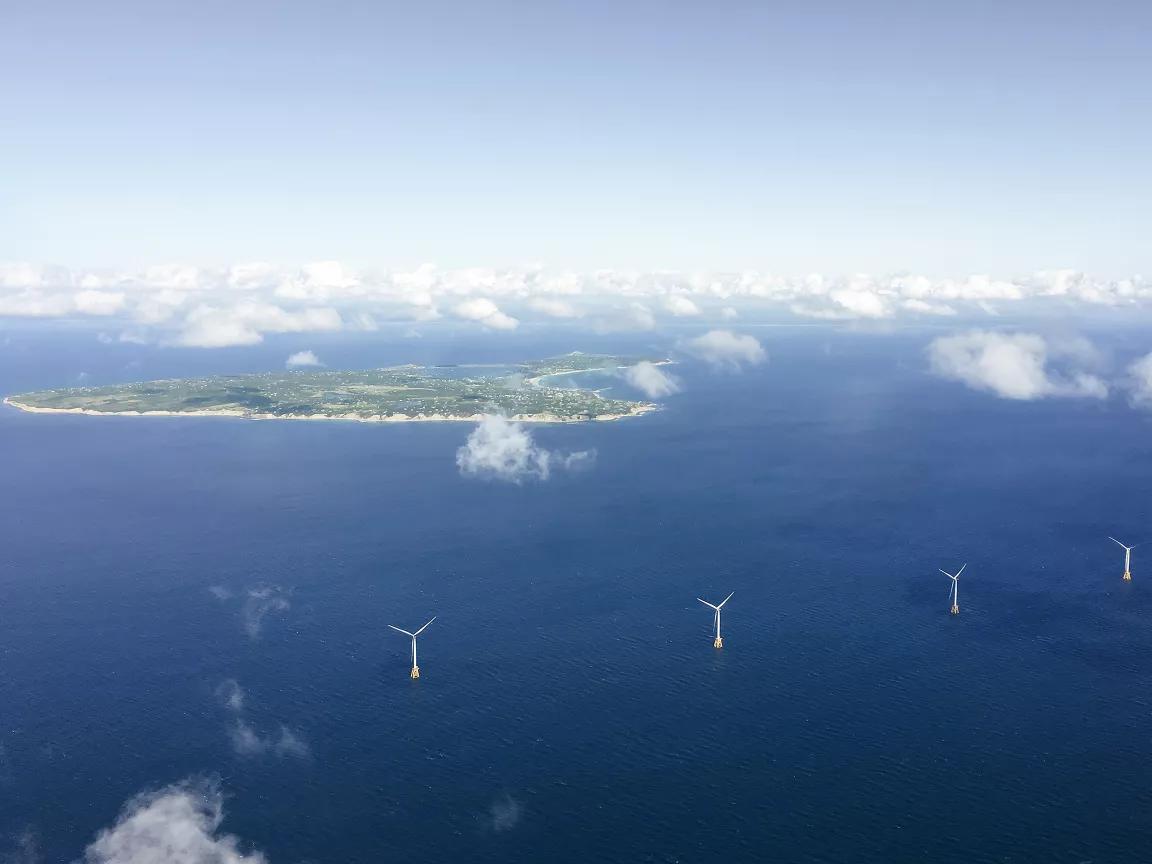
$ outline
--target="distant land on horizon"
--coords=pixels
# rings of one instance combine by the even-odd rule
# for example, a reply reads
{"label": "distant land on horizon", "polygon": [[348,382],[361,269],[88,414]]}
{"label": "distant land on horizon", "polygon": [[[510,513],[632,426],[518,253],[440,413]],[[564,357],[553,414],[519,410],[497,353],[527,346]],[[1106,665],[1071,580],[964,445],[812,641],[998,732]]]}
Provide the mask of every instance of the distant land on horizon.
{"label": "distant land on horizon", "polygon": [[[9,396],[3,402],[26,412],[132,416],[223,416],[258,419],[350,420],[364,422],[473,421],[493,412],[517,421],[549,423],[603,421],[644,414],[659,407],[651,402],[607,398],[591,389],[543,386],[542,380],[551,376],[626,369],[642,363],[667,364],[667,359],[573,353],[520,364],[488,364],[420,367],[413,365],[359,371],[317,370],[274,372],[186,379],[171,379],[104,386],[54,389]],[[446,370],[497,369],[505,374],[483,375],[448,375]]]}

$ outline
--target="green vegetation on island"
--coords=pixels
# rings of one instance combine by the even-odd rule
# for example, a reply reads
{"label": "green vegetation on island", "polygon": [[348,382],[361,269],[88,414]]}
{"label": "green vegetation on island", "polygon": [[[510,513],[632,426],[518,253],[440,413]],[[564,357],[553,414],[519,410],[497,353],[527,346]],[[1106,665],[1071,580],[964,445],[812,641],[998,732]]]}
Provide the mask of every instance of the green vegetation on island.
{"label": "green vegetation on island", "polygon": [[[156,381],[106,386],[47,390],[8,397],[4,402],[26,411],[79,413],[103,415],[207,415],[270,419],[338,419],[370,421],[469,420],[494,412],[519,420],[537,422],[572,422],[615,419],[644,413],[657,407],[651,403],[607,398],[590,389],[545,386],[538,382],[550,375],[627,368],[644,359],[575,353],[551,359],[504,367],[429,367],[407,366],[361,371],[309,370]],[[497,370],[497,375],[478,374],[484,368]]]}

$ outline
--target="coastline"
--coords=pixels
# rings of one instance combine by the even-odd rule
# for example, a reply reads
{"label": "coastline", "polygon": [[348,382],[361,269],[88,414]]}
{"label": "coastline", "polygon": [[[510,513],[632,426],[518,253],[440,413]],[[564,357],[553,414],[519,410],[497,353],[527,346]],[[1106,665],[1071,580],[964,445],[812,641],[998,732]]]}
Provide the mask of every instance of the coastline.
{"label": "coastline", "polygon": [[[479,422],[487,414],[455,415],[425,414],[409,415],[373,415],[367,416],[352,414],[333,415],[317,414],[287,414],[279,415],[222,409],[198,411],[100,411],[84,408],[57,408],[28,405],[15,400],[11,397],[4,397],[3,403],[24,412],[42,414],[76,414],[90,416],[119,417],[230,417],[236,419],[263,420],[336,421],[371,423],[444,422]],[[595,422],[606,422],[638,416],[657,410],[659,406],[653,403],[640,403],[628,413],[602,415],[594,417],[570,418],[547,414],[535,415],[513,415],[507,418],[515,422],[549,424]]]}

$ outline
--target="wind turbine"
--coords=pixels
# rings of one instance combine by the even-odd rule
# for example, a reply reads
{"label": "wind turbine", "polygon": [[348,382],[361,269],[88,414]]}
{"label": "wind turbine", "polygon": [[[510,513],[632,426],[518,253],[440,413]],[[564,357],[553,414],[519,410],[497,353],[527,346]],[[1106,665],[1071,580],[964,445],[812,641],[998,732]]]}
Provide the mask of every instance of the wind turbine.
{"label": "wind turbine", "polygon": [[410,676],[413,680],[420,677],[420,671],[417,662],[417,637],[437,618],[435,616],[431,619],[414,633],[399,628],[392,625],[387,625],[392,629],[411,637],[412,651],[412,666]]}
{"label": "wind turbine", "polygon": [[940,572],[949,577],[952,581],[949,596],[952,602],[950,610],[950,614],[959,614],[958,597],[958,580],[966,566],[966,562],[956,574],[951,574],[940,568]]}
{"label": "wind turbine", "polygon": [[1125,551],[1125,560],[1124,571],[1122,579],[1125,581],[1131,581],[1130,562],[1131,551],[1136,547],[1134,546],[1127,546],[1115,538],[1110,536],[1109,538],[1122,547]]}
{"label": "wind turbine", "polygon": [[697,598],[700,602],[714,610],[715,633],[714,648],[719,649],[723,647],[723,642],[721,634],[721,609],[728,601],[735,592],[731,592],[719,605],[714,605],[706,601],[701,598]]}

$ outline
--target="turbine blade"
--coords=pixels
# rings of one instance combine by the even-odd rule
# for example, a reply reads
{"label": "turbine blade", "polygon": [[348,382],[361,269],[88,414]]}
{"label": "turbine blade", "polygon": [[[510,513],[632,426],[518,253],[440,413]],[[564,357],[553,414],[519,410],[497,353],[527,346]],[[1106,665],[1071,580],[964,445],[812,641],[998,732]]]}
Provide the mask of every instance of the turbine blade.
{"label": "turbine blade", "polygon": [[966,567],[966,563],[962,565],[962,566],[956,575],[957,578],[961,575]]}
{"label": "turbine blade", "polygon": [[954,578],[953,575],[945,571],[941,568],[938,568],[940,572],[947,576],[949,576],[949,578]]}
{"label": "turbine blade", "polygon": [[421,633],[435,620],[436,620],[436,616],[429,620],[429,621],[412,635],[417,636]]}
{"label": "turbine blade", "polygon": [[402,633],[411,637],[415,637],[415,634],[397,627],[393,625],[386,625],[396,631]]}
{"label": "turbine blade", "polygon": [[1112,538],[1109,534],[1109,539],[1121,546],[1123,548],[1127,549],[1130,548],[1126,546],[1120,541],[1113,537]]}
{"label": "turbine blade", "polygon": [[717,608],[721,607],[727,603],[731,598],[734,594],[734,590],[719,604]]}
{"label": "turbine blade", "polygon": [[713,609],[717,609],[718,607],[700,598],[697,598],[699,602],[700,602],[709,607]]}

